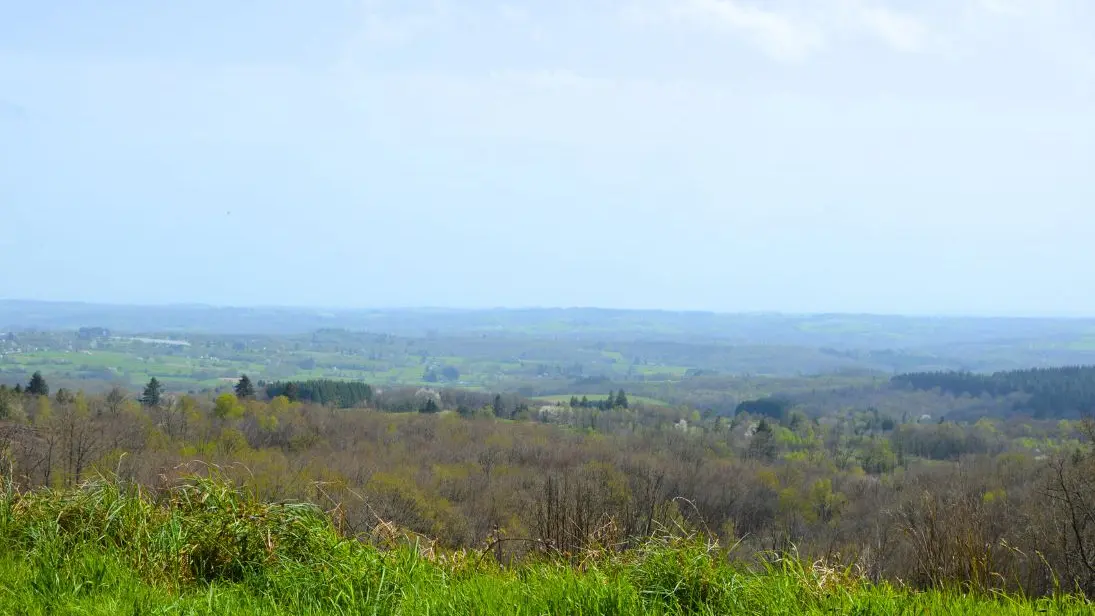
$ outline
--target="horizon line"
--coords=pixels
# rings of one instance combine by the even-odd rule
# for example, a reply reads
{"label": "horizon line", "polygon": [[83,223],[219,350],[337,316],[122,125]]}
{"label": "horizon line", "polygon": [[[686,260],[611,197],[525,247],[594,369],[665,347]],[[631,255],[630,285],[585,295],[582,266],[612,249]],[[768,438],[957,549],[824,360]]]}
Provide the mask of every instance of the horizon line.
{"label": "horizon line", "polygon": [[503,311],[519,312],[542,311],[597,311],[627,313],[650,313],[734,316],[820,317],[831,316],[921,319],[1079,320],[1095,320],[1095,315],[1060,313],[998,313],[952,312],[943,311],[902,313],[898,312],[839,310],[816,310],[812,311],[768,309],[723,310],[675,308],[628,308],[587,305],[509,305],[467,307],[438,305],[351,306],[252,304],[227,304],[200,302],[156,302],[138,303],[80,300],[51,300],[16,298],[0,298],[0,304],[37,304],[140,309],[164,309],[177,308],[227,310],[273,310],[291,312],[315,312],[334,311],[343,313],[366,312],[461,312],[465,313]]}

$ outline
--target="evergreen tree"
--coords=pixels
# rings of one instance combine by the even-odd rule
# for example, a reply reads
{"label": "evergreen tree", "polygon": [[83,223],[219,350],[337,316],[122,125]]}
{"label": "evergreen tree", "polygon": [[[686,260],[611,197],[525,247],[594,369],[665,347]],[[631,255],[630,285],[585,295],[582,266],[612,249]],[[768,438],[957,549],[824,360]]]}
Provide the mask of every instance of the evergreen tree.
{"label": "evergreen tree", "polygon": [[273,398],[284,395],[292,401],[307,401],[322,405],[332,405],[342,408],[349,408],[365,406],[371,402],[373,396],[373,392],[370,386],[361,382],[325,380],[316,380],[268,383],[265,387],[266,397]]}
{"label": "evergreen tree", "polygon": [[55,399],[58,405],[64,406],[73,402],[75,398],[67,389],[62,387],[57,390],[55,394]]}
{"label": "evergreen tree", "polygon": [[22,384],[18,384],[18,383],[14,386],[13,390],[15,393],[20,394],[25,393]]}
{"label": "evergreen tree", "polygon": [[768,462],[774,461],[778,453],[774,435],[771,427],[766,419],[762,417],[753,435],[749,445],[747,455],[749,458],[756,459]]}
{"label": "evergreen tree", "polygon": [[243,374],[239,380],[235,387],[235,394],[240,400],[252,398],[255,396],[255,389],[251,381],[247,375]]}
{"label": "evergreen tree", "polygon": [[427,398],[425,403],[421,409],[420,408],[420,412],[429,414],[433,414],[439,412],[439,408],[438,405],[432,396]]}
{"label": "evergreen tree", "polygon": [[572,396],[569,402],[569,406],[572,408],[576,408],[576,407],[580,406],[580,402],[577,396]]}
{"label": "evergreen tree", "polygon": [[616,397],[615,402],[615,406],[621,408],[627,409],[629,407],[629,403],[626,395],[624,390],[620,389]]}
{"label": "evergreen tree", "polygon": [[281,394],[292,402],[297,402],[300,396],[298,385],[294,382],[287,382]]}
{"label": "evergreen tree", "polygon": [[153,376],[144,389],[140,400],[143,405],[147,407],[154,407],[160,404],[162,397],[162,384]]}
{"label": "evergreen tree", "polygon": [[42,396],[49,396],[49,387],[40,371],[33,372],[33,374],[25,390],[27,394]]}
{"label": "evergreen tree", "polygon": [[504,417],[505,413],[505,409],[504,404],[502,398],[500,394],[496,394],[493,401],[493,411],[496,417]]}

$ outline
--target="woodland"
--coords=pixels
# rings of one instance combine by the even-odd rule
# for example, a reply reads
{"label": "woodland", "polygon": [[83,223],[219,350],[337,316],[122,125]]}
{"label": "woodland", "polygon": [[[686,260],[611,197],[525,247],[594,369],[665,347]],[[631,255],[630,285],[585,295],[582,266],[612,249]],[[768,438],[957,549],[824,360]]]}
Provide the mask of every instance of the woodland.
{"label": "woodland", "polygon": [[[435,351],[452,333],[409,340],[429,347],[406,382],[345,378],[307,362],[288,376],[249,359],[276,338],[218,339],[256,370],[208,382],[153,372],[188,347],[140,342],[126,352],[148,380],[79,378],[68,364],[42,360],[65,355],[71,363],[124,343],[104,328],[86,332],[23,330],[8,338],[8,369],[0,372],[0,452],[4,456],[0,540],[7,554],[35,554],[31,566],[0,560],[15,580],[8,590],[47,606],[33,582],[59,562],[70,583],[56,582],[71,608],[99,574],[132,581],[135,600],[154,607],[234,583],[216,599],[245,613],[278,613],[263,602],[303,601],[301,611],[372,609],[398,614],[420,590],[415,565],[492,589],[474,599],[485,614],[538,596],[549,603],[605,588],[597,575],[622,580],[618,596],[597,596],[595,613],[719,613],[740,601],[787,602],[785,611],[758,609],[753,613],[804,613],[859,609],[894,614],[938,603],[963,613],[992,613],[1003,604],[1025,612],[1085,610],[1095,594],[1095,368],[1078,364],[984,371],[944,368],[895,372],[860,369],[810,374],[749,374],[704,364],[686,351],[702,342],[647,342],[688,356],[677,367],[633,357],[631,377],[615,364],[575,359],[561,376],[558,361],[528,360],[543,378],[501,374],[494,389],[475,381],[476,361]],[[397,603],[385,603],[372,592],[384,584],[346,578],[372,591],[335,600],[326,590],[279,586],[284,565],[276,541],[293,543],[298,521],[341,550],[386,562],[402,585]],[[335,353],[348,361],[361,334],[319,332],[296,353]],[[544,566],[557,568],[544,584],[578,584],[569,590],[508,586]],[[139,563],[159,558],[182,564],[173,581],[148,576]],[[691,554],[700,569],[661,571],[657,584],[644,574]],[[717,594],[719,576],[734,576],[758,594]],[[121,511],[132,511],[135,537],[110,539]],[[619,358],[618,343],[585,341],[590,356]],[[398,338],[367,334],[378,345],[404,344]],[[668,379],[636,371],[638,365],[664,370]],[[682,595],[685,582],[700,584],[696,595]],[[139,337],[167,341],[170,334],[148,332]],[[666,594],[652,604],[650,583]],[[556,342],[532,337],[528,349]]]}

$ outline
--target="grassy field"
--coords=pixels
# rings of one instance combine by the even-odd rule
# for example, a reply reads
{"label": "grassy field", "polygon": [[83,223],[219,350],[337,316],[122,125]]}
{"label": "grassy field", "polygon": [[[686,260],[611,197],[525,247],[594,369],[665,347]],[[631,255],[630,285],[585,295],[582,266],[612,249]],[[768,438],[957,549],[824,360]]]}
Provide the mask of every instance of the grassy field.
{"label": "grassy field", "polygon": [[[378,386],[454,386],[495,391],[513,390],[522,385],[544,386],[549,382],[530,373],[539,362],[488,360],[449,355],[430,357],[429,366],[453,366],[459,370],[459,381],[432,382],[426,381],[427,366],[420,357],[402,356],[382,361],[327,352],[261,350],[257,349],[231,354],[227,357],[213,357],[193,348],[184,349],[144,344],[124,344],[112,349],[37,350],[0,355],[0,383],[25,382],[34,371],[41,371],[56,387],[106,389],[112,383],[122,383],[134,389],[142,387],[153,376],[164,382],[169,391],[202,391],[228,387],[241,374],[248,374],[253,380],[324,379],[360,380]],[[687,369],[682,366],[657,367],[643,365],[633,372],[646,378],[647,383],[665,379],[681,379]],[[568,379],[556,376],[556,383],[567,384]],[[611,360],[620,353],[607,353]],[[625,365],[617,376],[624,377]],[[649,403],[665,404],[648,398]]]}
{"label": "grassy field", "polygon": [[594,551],[569,559],[551,557],[503,568],[486,551],[447,552],[390,538],[369,543],[342,536],[333,519],[310,505],[261,503],[217,481],[190,477],[157,498],[105,479],[68,492],[46,491],[17,494],[7,485],[0,502],[0,612],[8,614],[729,614],[966,614],[1090,614],[1093,606],[1073,596],[1037,600],[946,591],[917,592],[867,582],[850,572],[783,561],[755,571],[730,563],[723,551],[696,538],[653,538],[642,547],[620,555]]}

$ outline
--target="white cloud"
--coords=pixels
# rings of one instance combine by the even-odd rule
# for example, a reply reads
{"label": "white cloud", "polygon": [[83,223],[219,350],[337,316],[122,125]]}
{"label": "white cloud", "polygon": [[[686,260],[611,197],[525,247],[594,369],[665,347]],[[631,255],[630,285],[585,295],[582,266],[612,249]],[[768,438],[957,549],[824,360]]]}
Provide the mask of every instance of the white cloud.
{"label": "white cloud", "polygon": [[787,60],[799,59],[822,47],[825,41],[821,32],[810,24],[799,21],[793,15],[764,9],[731,0],[684,0],[676,10],[680,14],[719,26],[744,32],[763,50],[774,57]]}
{"label": "white cloud", "polygon": [[929,40],[929,28],[922,17],[893,9],[871,0],[845,0],[833,3],[810,3],[793,0],[776,0],[762,3],[757,0],[651,0],[645,4],[633,5],[625,14],[646,23],[687,23],[697,27],[714,28],[741,34],[768,55],[779,60],[801,60],[819,51],[834,46],[835,42],[850,35],[868,35],[892,49],[901,52],[917,52],[926,50]]}
{"label": "white cloud", "polygon": [[507,71],[491,72],[490,77],[501,82],[541,90],[574,90],[600,88],[604,88],[611,85],[611,81],[582,76],[570,70],[561,69],[553,70]]}
{"label": "white cloud", "polygon": [[670,21],[738,32],[742,33],[754,44],[767,54],[779,60],[799,60],[824,46],[825,40],[822,32],[811,24],[798,19],[795,15],[765,9],[735,0],[673,0],[669,2],[658,2],[643,6],[632,6],[625,12],[631,17],[647,23]]}
{"label": "white cloud", "polygon": [[503,3],[498,6],[498,11],[502,18],[508,22],[513,23],[526,23],[530,20],[530,15],[527,9],[518,5]]}
{"label": "white cloud", "polygon": [[927,29],[922,21],[913,16],[881,7],[858,5],[858,25],[893,49],[904,52],[916,52],[924,50],[927,37]]}
{"label": "white cloud", "polygon": [[447,5],[440,1],[434,1],[418,9],[403,7],[398,11],[386,10],[380,0],[369,0],[363,4],[364,14],[360,31],[360,35],[364,42],[374,44],[404,44],[436,31],[445,24],[449,16]]}
{"label": "white cloud", "polygon": [[1028,13],[1032,7],[1030,0],[974,0],[977,7],[988,12],[993,13],[1016,17],[1022,16]]}

